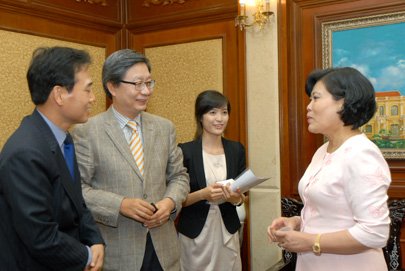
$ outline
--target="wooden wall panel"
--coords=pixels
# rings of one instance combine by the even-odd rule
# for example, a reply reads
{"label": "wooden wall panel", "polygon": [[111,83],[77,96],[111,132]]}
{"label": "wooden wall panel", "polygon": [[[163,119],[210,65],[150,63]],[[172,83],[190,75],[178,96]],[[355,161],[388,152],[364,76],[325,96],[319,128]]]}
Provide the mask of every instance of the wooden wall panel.
{"label": "wooden wall panel", "polygon": [[0,9],[0,28],[6,30],[46,37],[75,42],[101,47],[105,47],[108,51],[113,52],[119,43],[120,32],[112,33],[85,28],[79,28],[76,26],[50,20],[45,18],[41,18],[25,14],[19,14],[5,11]]}
{"label": "wooden wall panel", "polygon": [[77,14],[80,14],[82,19],[86,19],[95,22],[107,24],[112,24],[116,23],[121,24],[123,21],[122,15],[123,1],[117,0],[102,0],[96,1],[72,0],[68,1],[64,0],[32,0],[31,2],[33,7],[43,10],[48,10],[51,12],[55,13],[73,15],[73,17],[77,17]]}
{"label": "wooden wall panel", "polygon": [[[168,28],[179,27],[189,24],[205,24],[210,21],[229,19],[233,20],[237,13],[237,0],[186,0],[181,4],[176,1],[163,5],[164,1],[142,0],[137,1],[128,1],[127,28],[132,30],[130,32],[142,32],[154,30],[160,30]],[[146,1],[150,3],[149,6],[145,6]],[[161,4],[153,4],[153,2],[161,2]]]}
{"label": "wooden wall panel", "polygon": [[66,0],[30,0],[22,1],[0,0],[0,9],[7,10],[21,14],[25,14],[33,16],[51,19],[54,21],[67,22],[81,26],[91,27],[99,29],[104,28],[107,30],[120,29],[123,23],[123,18],[124,0],[101,0],[105,1],[105,5],[98,3],[89,3],[88,1]]}
{"label": "wooden wall panel", "polygon": [[[306,116],[306,107],[309,101],[304,91],[305,79],[311,70],[322,67],[321,26],[323,22],[401,11],[405,11],[405,2],[400,0],[296,0],[279,1],[279,26],[280,100],[281,166],[282,196],[299,197],[297,189],[299,181],[310,161],[314,152],[323,142],[322,136],[309,133],[307,129]],[[405,160],[388,160],[390,167],[393,181],[388,195],[392,198],[405,198]],[[403,256],[405,249],[405,226],[403,224],[401,242]],[[405,267],[405,257],[402,257],[403,265]]]}

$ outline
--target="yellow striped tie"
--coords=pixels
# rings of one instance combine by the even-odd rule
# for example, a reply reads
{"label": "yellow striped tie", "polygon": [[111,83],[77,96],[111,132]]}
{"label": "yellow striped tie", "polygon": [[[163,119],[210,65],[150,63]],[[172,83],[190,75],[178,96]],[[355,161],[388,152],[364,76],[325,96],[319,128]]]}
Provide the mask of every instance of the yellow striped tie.
{"label": "yellow striped tie", "polygon": [[129,143],[131,151],[133,155],[138,168],[142,175],[144,174],[144,163],[143,148],[141,139],[137,130],[137,123],[134,121],[128,121],[128,125],[133,131],[130,139],[130,143]]}

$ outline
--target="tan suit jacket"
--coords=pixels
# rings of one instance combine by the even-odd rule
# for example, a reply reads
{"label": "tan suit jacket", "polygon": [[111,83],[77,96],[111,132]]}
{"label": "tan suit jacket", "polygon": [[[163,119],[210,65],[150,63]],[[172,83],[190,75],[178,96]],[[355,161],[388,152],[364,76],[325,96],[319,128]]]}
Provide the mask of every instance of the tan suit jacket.
{"label": "tan suit jacket", "polygon": [[[141,112],[142,124],[142,133],[144,141],[144,177],[140,174],[125,137],[111,108],[108,110],[90,119],[87,123],[77,126],[73,132],[79,168],[81,172],[83,193],[85,200],[100,228],[107,246],[104,270],[140,270],[143,260],[148,229],[140,223],[119,214],[120,205],[124,197],[141,198],[149,202],[156,202],[166,197],[172,198],[176,202],[177,214],[181,210],[181,206],[189,191],[189,178],[183,165],[183,159],[181,151],[177,146],[175,129],[173,124],[165,119],[145,112]],[[176,230],[173,221],[176,215],[174,213],[169,221],[161,226],[150,230],[152,241],[161,265],[167,271],[180,270],[179,261],[179,245]]]}

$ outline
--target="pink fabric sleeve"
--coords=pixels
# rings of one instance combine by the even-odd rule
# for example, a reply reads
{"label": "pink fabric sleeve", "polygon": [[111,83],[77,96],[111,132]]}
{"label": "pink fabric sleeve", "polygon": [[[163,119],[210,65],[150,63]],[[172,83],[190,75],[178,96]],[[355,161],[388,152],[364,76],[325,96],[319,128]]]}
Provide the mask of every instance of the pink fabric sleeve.
{"label": "pink fabric sleeve", "polygon": [[357,223],[349,229],[350,234],[357,240],[364,245],[371,248],[380,248],[385,246],[389,235],[389,223],[390,225],[389,211],[387,205],[387,192],[391,179],[389,168],[379,149],[371,142],[362,148],[353,148],[353,152],[347,151],[347,167],[348,171],[345,180],[347,182],[345,186],[345,194],[352,210],[353,218]]}

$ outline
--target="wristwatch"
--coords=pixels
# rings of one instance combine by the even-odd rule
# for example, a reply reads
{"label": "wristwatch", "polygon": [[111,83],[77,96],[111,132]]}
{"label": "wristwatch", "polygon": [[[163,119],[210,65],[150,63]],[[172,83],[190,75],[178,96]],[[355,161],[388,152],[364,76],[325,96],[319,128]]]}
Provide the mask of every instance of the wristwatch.
{"label": "wristwatch", "polygon": [[239,202],[235,203],[233,203],[233,205],[238,207],[242,205],[244,201],[243,202],[243,198],[241,198]]}
{"label": "wristwatch", "polygon": [[312,247],[313,253],[318,256],[322,255],[321,254],[321,250],[320,241],[321,234],[317,234],[316,239],[315,237],[315,241]]}
{"label": "wristwatch", "polygon": [[238,207],[242,205],[244,203],[245,197],[242,193],[241,196],[241,197],[239,202],[235,203],[233,203],[233,205]]}

